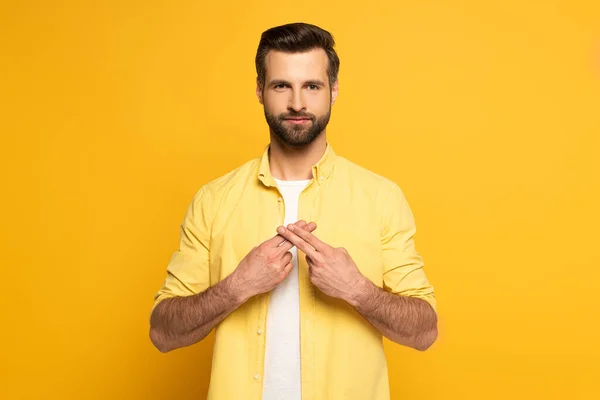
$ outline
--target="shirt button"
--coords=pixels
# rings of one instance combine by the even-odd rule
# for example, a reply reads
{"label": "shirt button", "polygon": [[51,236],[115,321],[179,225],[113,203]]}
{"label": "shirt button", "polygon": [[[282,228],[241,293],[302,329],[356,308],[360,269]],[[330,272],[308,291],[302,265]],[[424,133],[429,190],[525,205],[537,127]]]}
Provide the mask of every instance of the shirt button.
{"label": "shirt button", "polygon": [[282,201],[282,197],[279,197],[278,200],[280,203]]}
{"label": "shirt button", "polygon": [[319,181],[323,181],[324,177],[322,176],[320,176],[319,179]]}
{"label": "shirt button", "polygon": [[263,330],[259,328],[257,331],[257,332],[260,336],[263,332]]}
{"label": "shirt button", "polygon": [[254,379],[257,380],[261,377],[260,376],[257,372],[254,376]]}

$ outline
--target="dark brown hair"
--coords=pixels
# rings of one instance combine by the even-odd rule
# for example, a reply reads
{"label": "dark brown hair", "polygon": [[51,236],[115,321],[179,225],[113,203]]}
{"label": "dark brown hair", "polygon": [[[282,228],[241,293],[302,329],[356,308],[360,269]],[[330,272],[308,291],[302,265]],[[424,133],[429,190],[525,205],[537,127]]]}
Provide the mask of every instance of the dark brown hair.
{"label": "dark brown hair", "polygon": [[336,52],[333,48],[335,44],[333,36],[327,31],[317,26],[304,23],[292,23],[271,28],[262,33],[256,55],[255,61],[258,78],[261,87],[264,87],[266,72],[266,58],[268,51],[274,50],[291,53],[305,52],[311,50],[319,48],[323,49],[326,53],[329,60],[327,71],[329,79],[330,87],[332,87],[338,76],[340,61]]}

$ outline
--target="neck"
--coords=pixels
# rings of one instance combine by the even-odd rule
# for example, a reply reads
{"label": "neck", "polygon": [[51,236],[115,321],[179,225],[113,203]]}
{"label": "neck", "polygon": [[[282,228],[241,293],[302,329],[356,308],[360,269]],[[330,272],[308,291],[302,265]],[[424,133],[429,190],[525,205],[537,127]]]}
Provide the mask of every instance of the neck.
{"label": "neck", "polygon": [[271,136],[269,160],[270,170],[273,177],[282,180],[307,180],[313,178],[312,167],[321,159],[325,152],[327,144],[325,132],[322,132],[313,142],[305,146],[299,147],[291,147],[284,144],[271,132]]}

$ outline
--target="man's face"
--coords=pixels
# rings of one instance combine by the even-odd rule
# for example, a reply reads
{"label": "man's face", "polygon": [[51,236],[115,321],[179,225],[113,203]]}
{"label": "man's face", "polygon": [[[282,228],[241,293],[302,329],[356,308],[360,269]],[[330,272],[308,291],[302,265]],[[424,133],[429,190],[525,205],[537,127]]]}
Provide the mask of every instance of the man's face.
{"label": "man's face", "polygon": [[337,82],[330,88],[327,72],[328,60],[325,50],[317,49],[302,53],[287,53],[276,51],[269,51],[266,57],[266,72],[264,88],[257,84],[257,95],[260,101],[264,106],[265,117],[272,132],[288,146],[301,147],[309,144],[317,138],[328,124],[331,111],[331,106],[337,97],[338,87]]}

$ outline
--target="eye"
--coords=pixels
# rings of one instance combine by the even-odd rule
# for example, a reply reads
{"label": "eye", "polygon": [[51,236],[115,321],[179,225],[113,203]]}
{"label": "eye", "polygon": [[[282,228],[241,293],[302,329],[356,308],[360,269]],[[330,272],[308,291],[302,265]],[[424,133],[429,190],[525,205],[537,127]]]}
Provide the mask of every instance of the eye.
{"label": "eye", "polygon": [[307,86],[309,90],[317,90],[320,88],[317,85],[311,84]]}
{"label": "eye", "polygon": [[287,85],[283,83],[281,83],[276,85],[275,84],[274,89],[283,89],[287,87]]}

